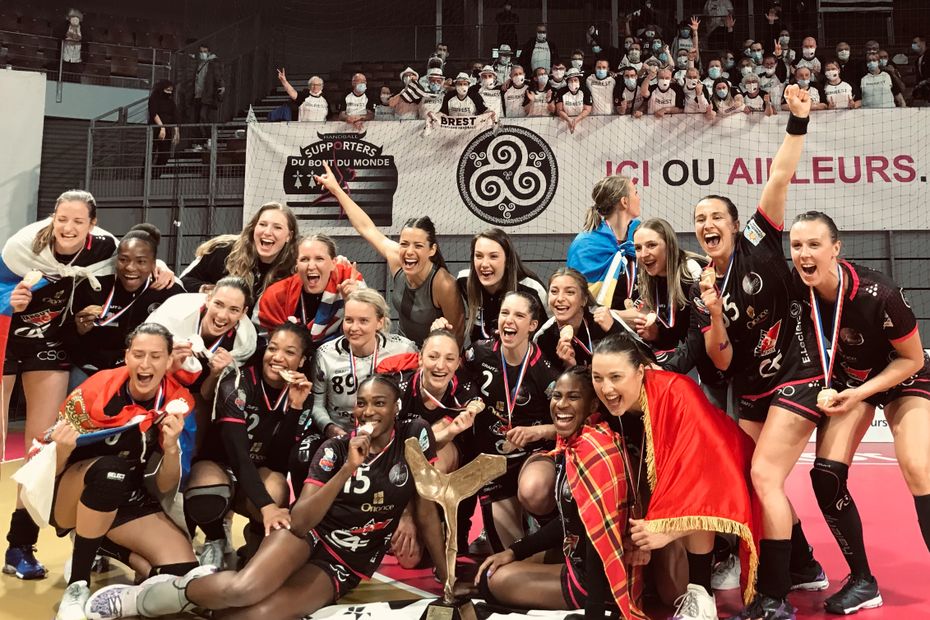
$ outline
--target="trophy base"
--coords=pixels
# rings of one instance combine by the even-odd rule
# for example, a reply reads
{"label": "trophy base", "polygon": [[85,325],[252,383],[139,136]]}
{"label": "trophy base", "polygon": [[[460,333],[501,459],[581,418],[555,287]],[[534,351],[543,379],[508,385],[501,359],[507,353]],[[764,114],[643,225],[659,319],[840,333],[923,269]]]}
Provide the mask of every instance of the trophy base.
{"label": "trophy base", "polygon": [[425,612],[421,615],[420,620],[478,620],[474,606],[470,600],[458,598],[453,603],[445,603],[441,599],[430,603]]}

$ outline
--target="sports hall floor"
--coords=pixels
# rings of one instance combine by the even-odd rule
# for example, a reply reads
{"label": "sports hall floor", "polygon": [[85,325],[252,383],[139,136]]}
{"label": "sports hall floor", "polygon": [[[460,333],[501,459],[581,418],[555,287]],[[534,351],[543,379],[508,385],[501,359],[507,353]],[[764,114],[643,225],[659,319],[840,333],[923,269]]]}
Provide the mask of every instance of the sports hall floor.
{"label": "sports hall floor", "polygon": [[[862,518],[873,571],[878,578],[885,603],[883,607],[856,614],[863,620],[930,620],[930,556],[919,534],[912,500],[901,477],[890,444],[863,444],[851,473],[850,486],[857,500]],[[64,588],[62,568],[70,550],[67,539],[58,539],[50,527],[41,532],[38,546],[40,558],[50,570],[49,578],[36,581],[21,581],[7,575],[0,576],[0,620],[51,620]],[[822,599],[839,588],[846,573],[846,565],[819,512],[809,484],[808,471],[814,455],[810,452],[804,455],[789,479],[789,495],[794,500],[810,540],[831,581],[831,586],[825,593],[793,594],[792,602],[799,610],[798,617],[806,620],[833,617],[822,612]],[[362,585],[342,602],[346,604],[416,599],[441,592],[429,570],[400,571],[389,555],[375,579]],[[22,445],[21,435],[13,433],[8,440],[7,461],[0,469],[0,538],[5,549],[5,537],[14,496],[14,485],[10,478],[21,463]],[[717,594],[722,619],[739,610],[739,598],[736,591]],[[95,575],[94,588],[127,579],[129,575],[114,563],[115,568],[103,575]],[[236,524],[237,545],[241,545],[241,526]],[[665,619],[667,612],[653,616]]]}

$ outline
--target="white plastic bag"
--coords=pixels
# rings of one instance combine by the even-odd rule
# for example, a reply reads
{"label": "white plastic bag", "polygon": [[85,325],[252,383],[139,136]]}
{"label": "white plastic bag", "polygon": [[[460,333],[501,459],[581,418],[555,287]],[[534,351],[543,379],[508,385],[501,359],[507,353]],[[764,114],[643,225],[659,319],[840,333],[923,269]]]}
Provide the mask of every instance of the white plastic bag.
{"label": "white plastic bag", "polygon": [[[49,523],[54,491],[57,460],[57,447],[55,442],[51,442],[45,445],[11,477],[14,481],[22,485],[21,498],[25,507],[35,523],[40,527],[46,527]],[[34,441],[34,446],[41,445]]]}

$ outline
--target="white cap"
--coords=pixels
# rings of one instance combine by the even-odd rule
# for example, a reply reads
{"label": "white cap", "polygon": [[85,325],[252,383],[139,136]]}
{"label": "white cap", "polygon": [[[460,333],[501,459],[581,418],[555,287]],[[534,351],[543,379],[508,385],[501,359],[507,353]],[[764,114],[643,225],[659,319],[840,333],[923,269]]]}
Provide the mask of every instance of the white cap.
{"label": "white cap", "polygon": [[496,71],[489,65],[485,65],[481,70],[479,75],[490,74],[492,75],[496,75]]}
{"label": "white cap", "polygon": [[580,78],[583,74],[581,70],[577,68],[573,67],[566,71],[565,76],[566,79],[574,77],[578,77]]}
{"label": "white cap", "polygon": [[512,48],[507,44],[502,44],[499,46],[498,53],[501,54],[506,52],[508,53],[512,53]]}
{"label": "white cap", "polygon": [[456,75],[454,82],[458,82],[462,81],[469,82],[470,82],[471,79],[469,75],[464,72],[461,72]]}
{"label": "white cap", "polygon": [[437,77],[444,78],[442,69],[433,67],[435,68],[429,68],[426,74],[427,78],[432,77]]}
{"label": "white cap", "polygon": [[407,74],[413,74],[413,79],[415,80],[419,78],[418,72],[408,66],[398,75],[403,81],[403,76]]}

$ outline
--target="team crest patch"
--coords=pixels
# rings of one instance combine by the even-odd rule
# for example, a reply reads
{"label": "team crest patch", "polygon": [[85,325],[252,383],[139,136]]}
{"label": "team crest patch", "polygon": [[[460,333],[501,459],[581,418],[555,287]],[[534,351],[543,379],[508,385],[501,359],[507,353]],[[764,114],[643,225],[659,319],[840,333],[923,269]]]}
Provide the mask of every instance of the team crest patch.
{"label": "team crest patch", "polygon": [[421,450],[425,453],[429,447],[430,443],[427,429],[423,428],[420,433],[418,440]]}
{"label": "team crest patch", "polygon": [[409,475],[409,471],[405,463],[396,463],[389,471],[388,476],[391,483],[398,487],[403,487],[407,482]]}
{"label": "team crest patch", "polygon": [[240,388],[237,390],[236,395],[234,401],[234,405],[239,409],[244,409],[246,402],[246,395],[244,390]]}
{"label": "team crest patch", "polygon": [[744,229],[743,234],[746,239],[755,246],[758,246],[766,234],[754,220],[750,220]]}
{"label": "team crest patch", "polygon": [[333,470],[335,465],[335,454],[331,447],[326,447],[322,456],[319,462],[319,465],[322,470],[328,472]]}
{"label": "team crest patch", "polygon": [[755,357],[765,357],[773,353],[776,348],[781,325],[781,320],[779,320],[760,336],[760,340],[755,349]]}

